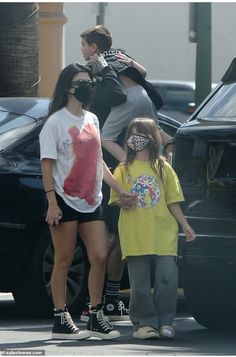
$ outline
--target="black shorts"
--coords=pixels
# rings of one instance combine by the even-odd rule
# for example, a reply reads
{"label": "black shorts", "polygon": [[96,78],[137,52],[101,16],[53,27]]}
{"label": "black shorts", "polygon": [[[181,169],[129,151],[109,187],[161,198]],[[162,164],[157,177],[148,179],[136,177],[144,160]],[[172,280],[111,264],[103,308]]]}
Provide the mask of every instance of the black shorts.
{"label": "black shorts", "polygon": [[55,192],[58,205],[60,208],[62,212],[62,217],[59,222],[77,221],[78,223],[89,222],[89,221],[104,220],[102,207],[101,205],[93,212],[84,213],[77,211],[71,207],[67,205],[61,197],[61,196],[56,193]]}

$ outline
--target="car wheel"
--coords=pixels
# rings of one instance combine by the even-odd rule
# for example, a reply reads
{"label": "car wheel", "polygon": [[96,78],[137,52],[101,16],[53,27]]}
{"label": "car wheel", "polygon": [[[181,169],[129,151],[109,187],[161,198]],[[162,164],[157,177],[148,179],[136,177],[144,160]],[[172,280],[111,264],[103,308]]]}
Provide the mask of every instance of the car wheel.
{"label": "car wheel", "polygon": [[183,280],[183,286],[186,304],[192,315],[199,324],[210,329],[224,330],[229,329],[235,329],[236,306],[235,303],[235,289],[232,283],[228,282],[226,276],[223,281],[216,271],[214,276],[206,272],[202,272],[200,268],[195,274],[191,275],[185,276]]}
{"label": "car wheel", "polygon": [[[41,317],[48,317],[52,315],[53,307],[51,292],[51,276],[54,260],[54,253],[49,230],[47,228],[40,237],[34,249],[33,256],[24,279],[13,293],[15,301],[18,307],[30,316]],[[74,258],[69,271],[67,281],[67,304],[69,309],[72,314],[76,313],[80,314],[84,306],[87,295],[87,281],[89,265],[85,249],[80,239],[78,237]]]}

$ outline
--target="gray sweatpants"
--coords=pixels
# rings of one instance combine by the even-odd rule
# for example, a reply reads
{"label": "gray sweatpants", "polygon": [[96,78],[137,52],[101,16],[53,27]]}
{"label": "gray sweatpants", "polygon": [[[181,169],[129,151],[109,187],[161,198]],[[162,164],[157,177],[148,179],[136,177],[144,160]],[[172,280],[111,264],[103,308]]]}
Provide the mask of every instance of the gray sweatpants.
{"label": "gray sweatpants", "polygon": [[[176,310],[177,297],[178,279],[178,271],[176,263],[176,257],[170,256],[145,255],[143,256],[131,256],[127,257],[127,261],[130,285],[130,303],[129,307],[130,311],[130,318],[135,330],[142,326],[151,326],[156,329],[163,325],[172,325]],[[154,292],[151,291],[151,270],[154,275]]]}

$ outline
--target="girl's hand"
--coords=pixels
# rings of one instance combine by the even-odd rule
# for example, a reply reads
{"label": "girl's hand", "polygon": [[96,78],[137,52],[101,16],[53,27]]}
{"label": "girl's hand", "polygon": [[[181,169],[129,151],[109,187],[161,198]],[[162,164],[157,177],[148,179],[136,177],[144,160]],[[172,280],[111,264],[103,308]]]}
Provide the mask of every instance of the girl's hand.
{"label": "girl's hand", "polygon": [[133,60],[129,57],[126,55],[121,53],[117,53],[116,56],[119,61],[126,64],[126,65],[131,66],[132,66]]}
{"label": "girl's hand", "polygon": [[188,242],[191,241],[195,240],[196,236],[196,235],[192,228],[187,224],[186,224],[182,226],[183,231],[186,237],[186,239]]}
{"label": "girl's hand", "polygon": [[55,226],[59,224],[59,222],[62,217],[62,212],[58,205],[49,205],[49,206],[46,217],[45,221],[51,226]]}

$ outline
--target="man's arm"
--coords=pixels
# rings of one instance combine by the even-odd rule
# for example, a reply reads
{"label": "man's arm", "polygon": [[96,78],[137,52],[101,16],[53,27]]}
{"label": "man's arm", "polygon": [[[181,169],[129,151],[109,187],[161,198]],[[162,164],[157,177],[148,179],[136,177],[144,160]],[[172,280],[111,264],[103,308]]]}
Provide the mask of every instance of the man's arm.
{"label": "man's arm", "polygon": [[169,141],[172,137],[162,130],[160,133],[161,138],[161,142],[164,147]]}
{"label": "man's arm", "polygon": [[109,140],[101,140],[102,147],[106,150],[120,162],[124,162],[125,160],[125,153],[121,146],[116,142]]}

